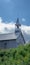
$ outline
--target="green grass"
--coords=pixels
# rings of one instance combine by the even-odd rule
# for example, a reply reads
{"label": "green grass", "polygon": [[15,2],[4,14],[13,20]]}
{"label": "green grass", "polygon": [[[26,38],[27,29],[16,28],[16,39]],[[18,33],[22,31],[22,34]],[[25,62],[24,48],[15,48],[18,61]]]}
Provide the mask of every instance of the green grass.
{"label": "green grass", "polygon": [[27,45],[21,45],[16,48],[8,49],[4,50],[6,49],[2,50],[0,48],[0,65],[30,65],[30,44],[25,44]]}

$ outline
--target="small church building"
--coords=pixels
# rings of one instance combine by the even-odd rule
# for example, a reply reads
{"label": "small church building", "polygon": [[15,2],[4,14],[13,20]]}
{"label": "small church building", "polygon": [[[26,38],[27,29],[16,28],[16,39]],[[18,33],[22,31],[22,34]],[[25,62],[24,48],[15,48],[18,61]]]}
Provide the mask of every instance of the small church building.
{"label": "small church building", "polygon": [[19,45],[21,44],[25,44],[25,40],[20,28],[21,26],[20,22],[19,24],[19,20],[18,17],[15,25],[15,32],[13,33],[1,34],[0,35],[0,49],[6,49],[11,48],[15,48]]}

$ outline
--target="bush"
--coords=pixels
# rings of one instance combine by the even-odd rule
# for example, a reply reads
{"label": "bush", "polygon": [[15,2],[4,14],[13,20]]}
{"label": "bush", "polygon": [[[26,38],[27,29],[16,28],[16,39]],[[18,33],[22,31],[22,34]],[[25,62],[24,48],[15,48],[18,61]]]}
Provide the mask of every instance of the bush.
{"label": "bush", "polygon": [[25,44],[27,45],[21,45],[16,48],[3,50],[0,50],[0,65],[30,65],[30,44]]}

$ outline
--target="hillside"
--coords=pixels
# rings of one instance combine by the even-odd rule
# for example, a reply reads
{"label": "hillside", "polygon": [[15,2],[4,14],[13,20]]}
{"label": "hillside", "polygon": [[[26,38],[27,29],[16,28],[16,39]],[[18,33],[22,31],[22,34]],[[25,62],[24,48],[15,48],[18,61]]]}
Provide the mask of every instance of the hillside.
{"label": "hillside", "polygon": [[0,65],[30,65],[30,44],[25,44],[27,45],[21,45],[16,48],[10,49],[4,50],[6,49],[2,50],[0,48]]}

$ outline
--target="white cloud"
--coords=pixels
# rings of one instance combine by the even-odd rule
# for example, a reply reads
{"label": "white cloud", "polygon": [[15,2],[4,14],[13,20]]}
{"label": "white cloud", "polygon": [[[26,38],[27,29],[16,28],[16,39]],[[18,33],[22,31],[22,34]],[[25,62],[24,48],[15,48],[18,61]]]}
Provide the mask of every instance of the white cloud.
{"label": "white cloud", "polygon": [[22,18],[22,21],[26,21],[26,19],[24,18]]}
{"label": "white cloud", "polygon": [[24,32],[25,30],[25,33],[30,34],[30,26],[22,25],[21,24],[21,28]]}
{"label": "white cloud", "polygon": [[[12,23],[3,23],[3,21],[1,17],[0,18],[0,33],[7,33],[7,31],[8,29],[8,32],[13,30],[10,30],[15,28],[15,23],[11,22]],[[5,30],[6,28],[7,30]]]}
{"label": "white cloud", "polygon": [[2,23],[2,18],[0,16],[0,23]]}
{"label": "white cloud", "polygon": [[[4,33],[4,29],[7,28],[9,30],[16,28],[15,27],[15,23],[14,22],[8,23],[4,23],[1,17],[0,18],[0,32],[2,32],[3,31]],[[21,30],[24,31],[26,32],[24,33],[30,34],[30,26],[22,25],[21,26]]]}

